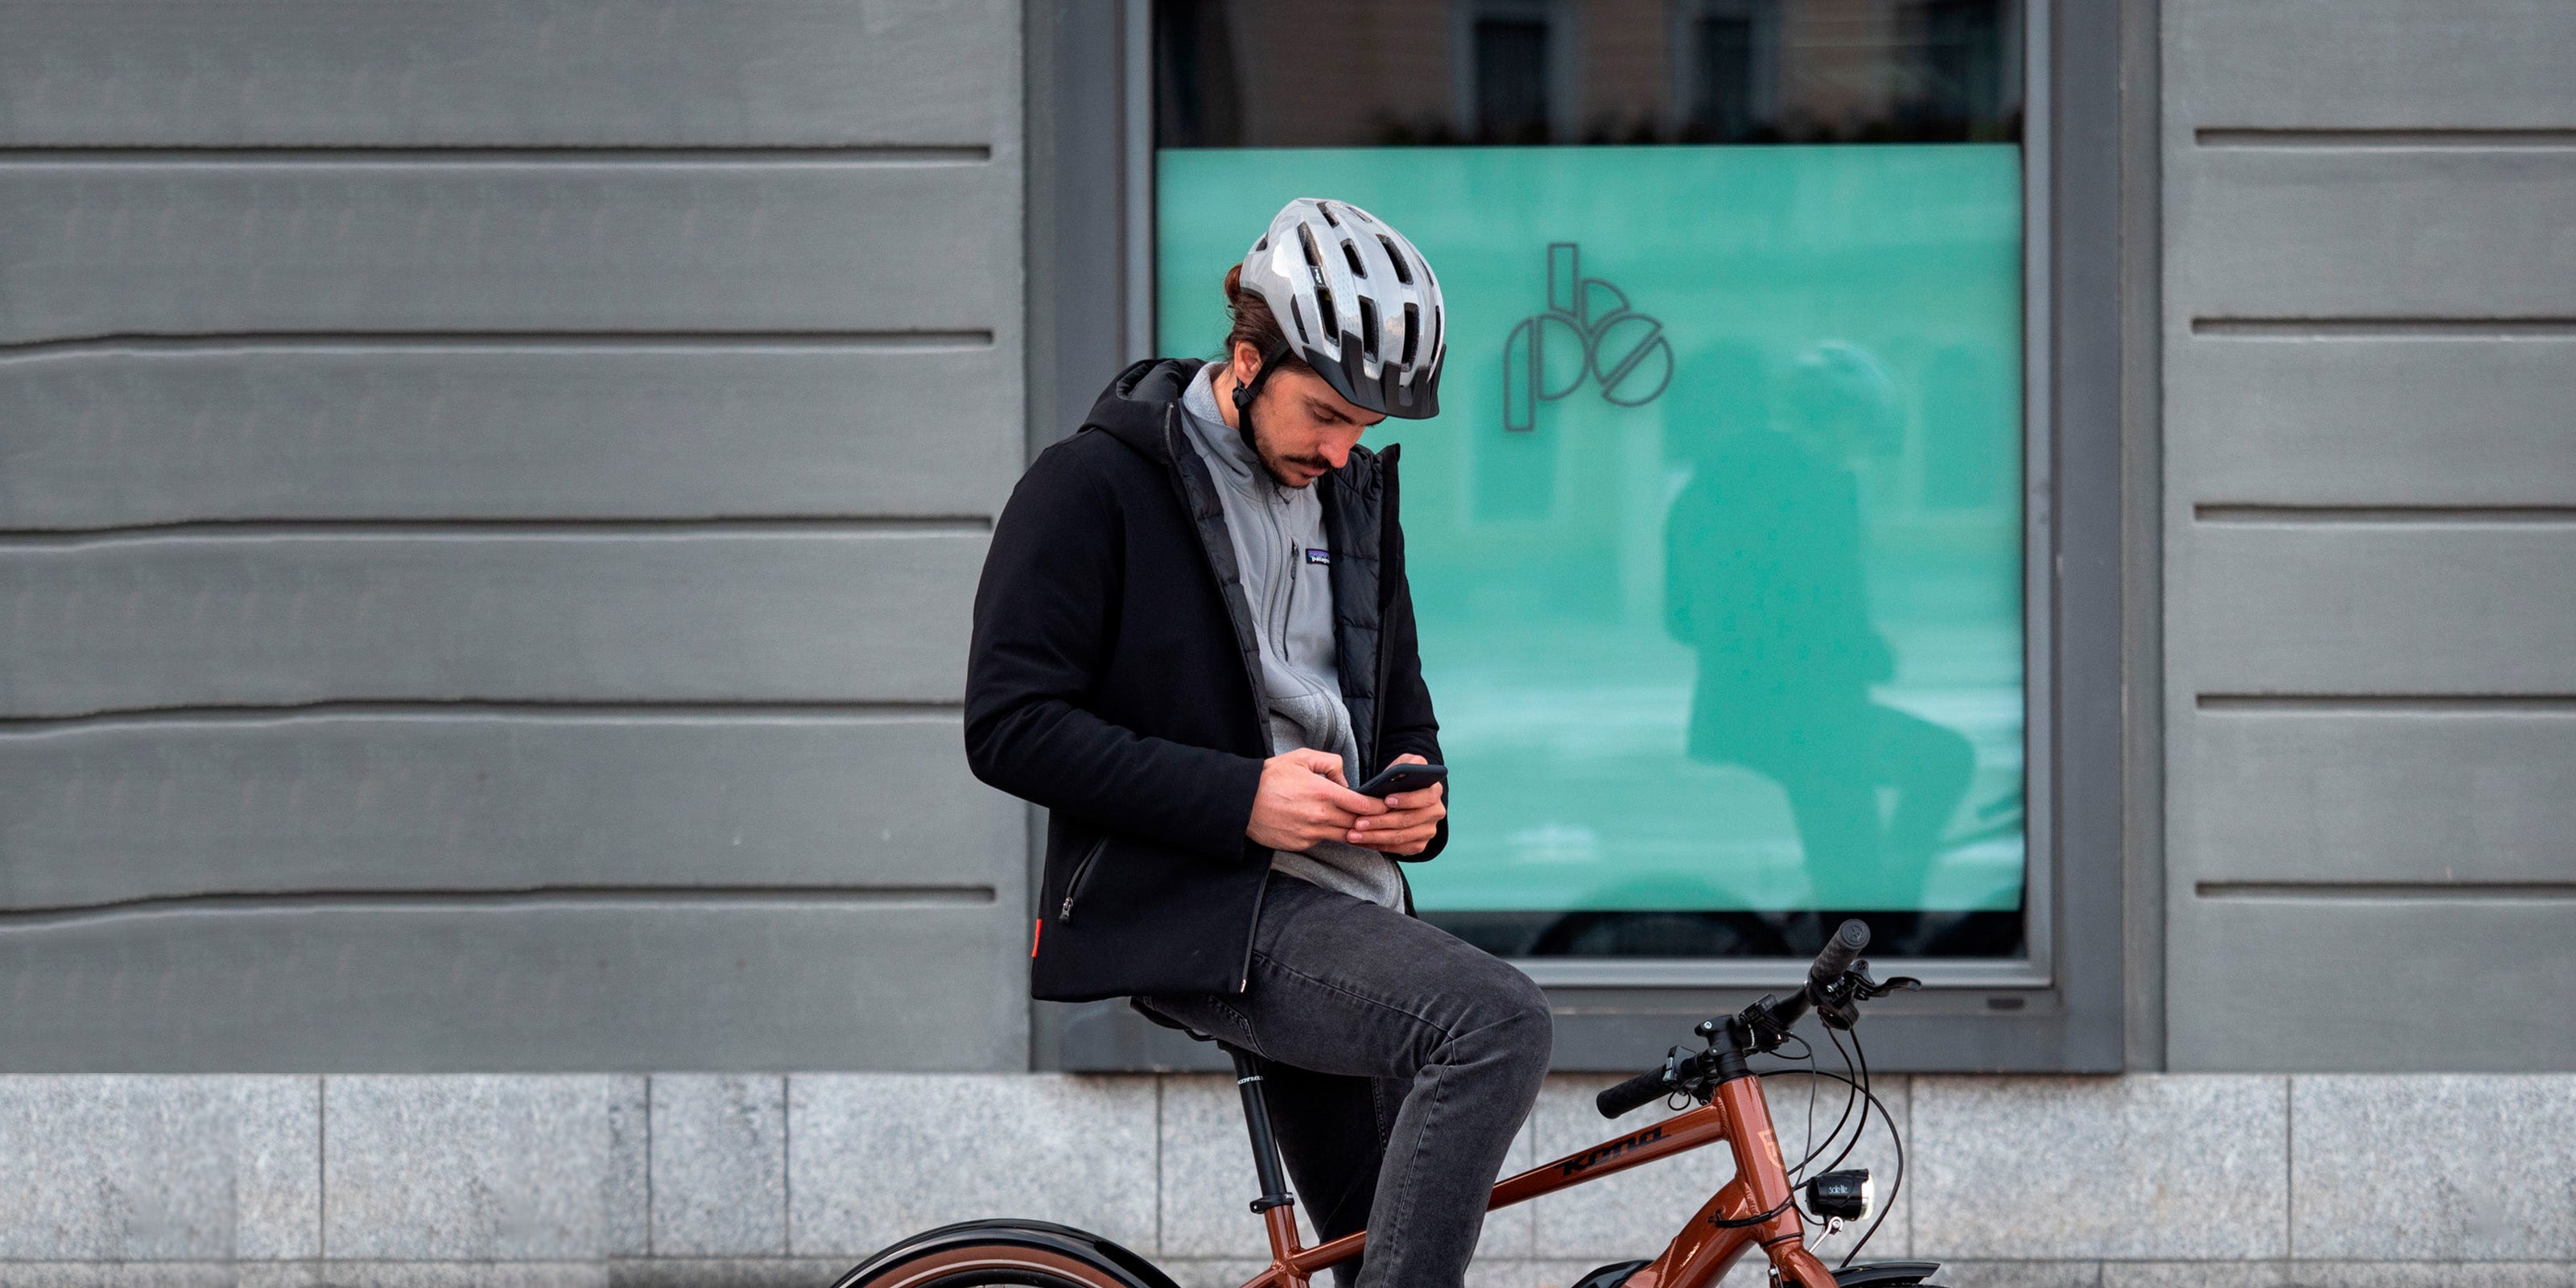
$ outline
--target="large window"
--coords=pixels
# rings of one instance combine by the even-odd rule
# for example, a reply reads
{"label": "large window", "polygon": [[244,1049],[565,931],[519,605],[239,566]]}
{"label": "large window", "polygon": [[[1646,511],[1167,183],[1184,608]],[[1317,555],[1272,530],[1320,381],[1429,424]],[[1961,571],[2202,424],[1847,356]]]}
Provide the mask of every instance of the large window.
{"label": "large window", "polygon": [[1281,203],[1298,195],[1348,199],[1404,229],[1438,270],[1452,320],[1440,418],[1374,429],[1367,442],[1403,442],[1404,518],[1425,660],[1454,777],[1453,841],[1443,858],[1410,873],[1424,915],[1499,954],[1525,960],[1774,958],[1809,954],[1841,915],[1867,914],[1887,956],[1995,959],[2026,955],[2032,885],[2025,833],[2024,201],[2018,6],[2006,0],[1694,0],[1621,4],[1502,0],[1346,0],[1329,6],[1163,0],[1154,26],[1154,301],[1161,350],[1210,356],[1224,332],[1221,278]]}

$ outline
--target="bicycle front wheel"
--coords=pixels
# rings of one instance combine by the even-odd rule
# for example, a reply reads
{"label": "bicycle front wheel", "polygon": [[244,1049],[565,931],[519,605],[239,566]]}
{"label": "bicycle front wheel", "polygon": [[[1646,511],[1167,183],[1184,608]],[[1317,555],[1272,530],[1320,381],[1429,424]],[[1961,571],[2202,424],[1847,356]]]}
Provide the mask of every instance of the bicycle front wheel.
{"label": "bicycle front wheel", "polygon": [[868,1259],[840,1278],[834,1288],[982,1288],[989,1285],[1019,1288],[1169,1288],[1169,1279],[1133,1252],[1099,1236],[1049,1223],[1008,1220],[964,1223],[910,1237]]}
{"label": "bicycle front wheel", "polygon": [[977,1288],[984,1285],[1015,1285],[1027,1288],[1130,1288],[1118,1277],[1105,1274],[1101,1268],[1053,1250],[997,1243],[926,1250],[918,1256],[876,1268],[864,1281],[845,1280],[842,1288]]}

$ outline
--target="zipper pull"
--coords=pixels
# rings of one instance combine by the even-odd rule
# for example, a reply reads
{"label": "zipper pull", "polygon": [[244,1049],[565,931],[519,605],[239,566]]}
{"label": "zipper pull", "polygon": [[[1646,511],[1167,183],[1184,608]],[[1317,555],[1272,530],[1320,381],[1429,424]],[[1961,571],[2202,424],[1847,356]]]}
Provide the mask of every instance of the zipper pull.
{"label": "zipper pull", "polygon": [[1070,892],[1062,902],[1059,914],[1060,921],[1069,919],[1075,900]]}

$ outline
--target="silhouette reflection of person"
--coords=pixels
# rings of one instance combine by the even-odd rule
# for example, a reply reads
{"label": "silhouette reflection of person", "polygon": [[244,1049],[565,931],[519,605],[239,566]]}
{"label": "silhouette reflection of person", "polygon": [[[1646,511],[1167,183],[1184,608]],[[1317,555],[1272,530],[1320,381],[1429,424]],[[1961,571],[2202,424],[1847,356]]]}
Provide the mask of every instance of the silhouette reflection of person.
{"label": "silhouette reflection of person", "polygon": [[[1871,700],[1870,686],[1894,677],[1894,653],[1869,616],[1863,573],[1858,483],[1846,460],[1889,445],[1895,405],[1884,369],[1858,346],[1834,340],[1802,357],[1790,382],[1788,411],[1777,426],[1750,418],[1716,423],[1692,444],[1693,471],[1667,511],[1665,613],[1668,632],[1699,654],[1686,749],[1692,760],[1739,765],[1774,779],[1784,789],[1816,888],[1875,887],[1900,908],[1917,901],[1942,831],[1966,794],[1973,766],[1972,746],[1961,734]],[[1882,822],[1878,792],[1893,787],[1894,809]]]}

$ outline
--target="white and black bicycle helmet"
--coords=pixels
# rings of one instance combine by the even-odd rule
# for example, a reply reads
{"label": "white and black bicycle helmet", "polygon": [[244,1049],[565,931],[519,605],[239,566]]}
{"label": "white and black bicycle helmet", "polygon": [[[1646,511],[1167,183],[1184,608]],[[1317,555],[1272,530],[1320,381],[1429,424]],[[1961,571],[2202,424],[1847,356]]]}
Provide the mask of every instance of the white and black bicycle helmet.
{"label": "white and black bicycle helmet", "polygon": [[[1440,288],[1427,262],[1402,234],[1350,203],[1301,197],[1282,208],[1242,262],[1239,283],[1266,301],[1296,354],[1353,405],[1394,418],[1425,419],[1438,413],[1437,389],[1446,339]],[[1276,356],[1266,355],[1264,375]]]}

